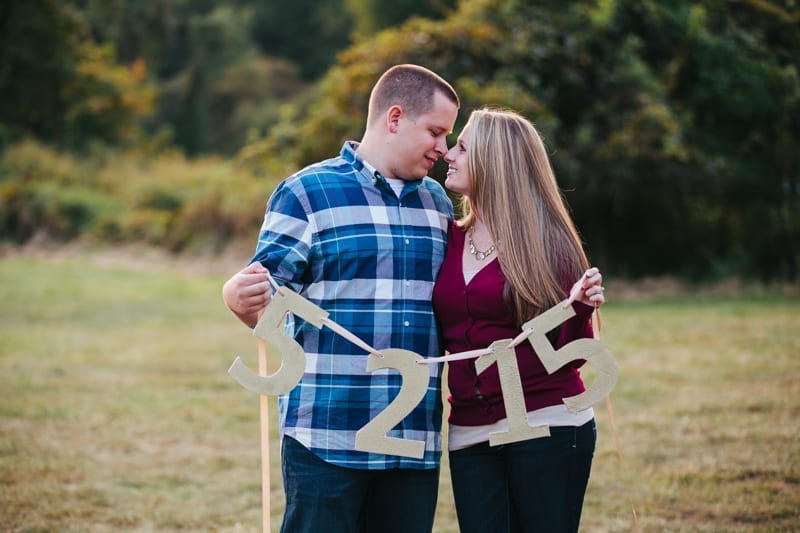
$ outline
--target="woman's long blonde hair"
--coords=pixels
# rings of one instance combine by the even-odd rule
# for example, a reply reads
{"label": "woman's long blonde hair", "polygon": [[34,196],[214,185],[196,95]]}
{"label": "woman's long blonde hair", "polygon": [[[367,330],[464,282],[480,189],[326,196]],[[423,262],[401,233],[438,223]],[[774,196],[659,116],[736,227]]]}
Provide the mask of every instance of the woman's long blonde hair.
{"label": "woman's long blonde hair", "polygon": [[517,323],[521,324],[566,298],[564,285],[576,282],[589,266],[580,238],[564,202],[542,140],[532,123],[517,113],[507,110],[486,108],[473,111],[469,119],[470,130],[466,139],[471,194],[461,198],[462,217],[458,223],[465,229],[475,225],[477,212],[496,243],[499,262],[507,281],[504,296],[513,307]]}

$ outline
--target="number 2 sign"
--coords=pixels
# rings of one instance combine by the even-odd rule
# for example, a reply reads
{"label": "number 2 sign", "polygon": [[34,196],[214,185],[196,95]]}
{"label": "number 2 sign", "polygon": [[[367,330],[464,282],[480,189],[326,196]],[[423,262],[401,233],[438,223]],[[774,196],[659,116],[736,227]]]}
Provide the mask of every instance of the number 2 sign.
{"label": "number 2 sign", "polygon": [[371,372],[385,368],[397,370],[402,376],[401,391],[386,408],[357,432],[355,439],[355,449],[362,451],[421,458],[424,452],[424,442],[386,436],[388,432],[413,410],[425,394],[429,377],[428,364],[457,359],[475,358],[476,370],[480,373],[493,364],[497,365],[508,422],[508,430],[490,434],[490,446],[549,436],[548,426],[529,427],[514,347],[521,342],[529,341],[549,374],[572,361],[582,359],[593,365],[596,376],[591,386],[581,394],[562,399],[572,413],[587,409],[609,394],[616,383],[618,367],[610,351],[596,339],[580,339],[569,343],[556,350],[545,335],[576,314],[567,299],[524,324],[522,333],[516,338],[496,341],[487,349],[426,359],[411,351],[393,348],[377,351],[328,318],[327,312],[283,286],[278,288],[254,330],[254,334],[271,344],[281,355],[281,367],[273,374],[265,377],[254,374],[237,356],[229,370],[232,377],[246,389],[261,395],[276,395],[288,392],[297,385],[304,372],[306,358],[302,347],[284,331],[285,315],[292,313],[301,317],[317,328],[327,326],[363,348],[369,353],[366,370]]}

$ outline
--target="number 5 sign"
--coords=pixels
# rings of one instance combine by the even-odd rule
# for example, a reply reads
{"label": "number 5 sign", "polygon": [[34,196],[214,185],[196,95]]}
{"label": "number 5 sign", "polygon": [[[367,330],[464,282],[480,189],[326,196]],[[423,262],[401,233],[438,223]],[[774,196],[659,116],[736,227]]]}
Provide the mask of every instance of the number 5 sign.
{"label": "number 5 sign", "polygon": [[509,427],[507,431],[490,434],[490,446],[505,444],[527,439],[549,436],[549,428],[545,426],[532,427],[528,425],[521,382],[514,347],[525,340],[530,342],[549,374],[572,361],[583,359],[593,366],[596,376],[591,386],[581,394],[562,399],[572,413],[587,409],[609,394],[616,383],[618,367],[610,351],[596,339],[578,339],[555,350],[545,334],[576,314],[568,299],[524,324],[522,333],[515,339],[497,340],[487,349],[426,359],[411,351],[391,348],[377,351],[328,318],[328,313],[284,286],[278,288],[254,330],[254,335],[270,343],[281,355],[281,367],[271,376],[259,376],[246,367],[237,356],[229,371],[232,377],[248,390],[263,395],[275,395],[288,392],[295,387],[303,375],[306,357],[302,347],[284,332],[285,317],[290,312],[301,317],[317,328],[327,326],[369,352],[366,370],[370,372],[385,368],[397,370],[402,375],[401,391],[386,408],[356,433],[355,448],[362,451],[421,458],[424,452],[424,442],[386,436],[422,399],[428,385],[429,373],[426,365],[455,359],[476,358],[476,370],[480,373],[493,364],[497,365]]}

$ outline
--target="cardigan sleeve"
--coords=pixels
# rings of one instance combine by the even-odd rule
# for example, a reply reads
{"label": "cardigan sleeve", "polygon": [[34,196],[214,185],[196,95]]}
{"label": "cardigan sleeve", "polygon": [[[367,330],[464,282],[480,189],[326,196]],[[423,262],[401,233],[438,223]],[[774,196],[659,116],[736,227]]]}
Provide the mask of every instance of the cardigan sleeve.
{"label": "cardigan sleeve", "polygon": [[[593,338],[593,327],[591,319],[594,307],[578,302],[573,302],[572,306],[576,314],[561,325],[558,331],[558,335],[553,347],[557,350],[569,343],[576,340],[584,338]],[[583,359],[576,359],[566,365],[575,368],[580,368],[586,361]]]}

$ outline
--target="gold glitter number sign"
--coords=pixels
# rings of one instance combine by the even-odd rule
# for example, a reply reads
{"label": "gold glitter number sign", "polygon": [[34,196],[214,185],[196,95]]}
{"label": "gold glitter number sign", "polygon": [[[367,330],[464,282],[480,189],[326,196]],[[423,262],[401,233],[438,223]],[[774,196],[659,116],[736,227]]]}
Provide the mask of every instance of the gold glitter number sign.
{"label": "gold glitter number sign", "polygon": [[601,343],[592,339],[580,339],[570,342],[556,351],[545,334],[576,314],[573,308],[566,300],[522,325],[524,330],[529,332],[528,339],[548,372],[552,373],[571,361],[584,359],[593,366],[596,376],[591,386],[582,393],[571,397],[563,398],[563,402],[572,413],[587,409],[607,396],[613,389],[617,381],[618,366],[610,351]]}
{"label": "gold glitter number sign", "polygon": [[276,395],[288,392],[297,385],[305,370],[306,356],[302,347],[292,338],[285,333],[284,325],[287,313],[291,312],[301,317],[317,328],[322,328],[324,319],[328,318],[328,313],[319,307],[284,286],[277,289],[252,333],[273,346],[281,355],[281,366],[274,374],[267,376],[260,376],[253,372],[237,356],[229,370],[229,374],[246,389],[261,395]]}
{"label": "gold glitter number sign", "polygon": [[595,339],[577,339],[556,350],[545,334],[575,315],[568,299],[524,324],[522,333],[512,340],[507,339],[496,341],[487,349],[425,359],[412,351],[390,348],[379,352],[328,318],[327,312],[285,287],[279,287],[254,330],[255,335],[268,342],[281,354],[281,366],[274,374],[265,376],[256,375],[237,357],[228,371],[244,388],[261,395],[276,395],[288,392],[298,384],[305,370],[306,356],[301,346],[285,332],[284,325],[287,313],[291,312],[318,328],[327,326],[368,351],[367,372],[388,368],[401,372],[402,386],[396,398],[356,433],[354,449],[367,452],[423,458],[425,442],[386,436],[424,398],[429,382],[429,365],[452,360],[476,358],[476,369],[479,374],[493,364],[497,364],[509,430],[490,433],[490,445],[494,446],[528,439],[550,436],[548,426],[529,426],[514,346],[526,340],[530,342],[548,373],[552,373],[572,361],[584,359],[594,367],[596,377],[584,393],[561,399],[572,413],[587,409],[608,395],[616,384],[618,367],[609,350]]}
{"label": "gold glitter number sign", "polygon": [[385,435],[404,418],[424,397],[429,381],[429,367],[417,362],[423,359],[417,354],[407,350],[392,348],[380,351],[383,357],[371,353],[367,362],[367,370],[373,372],[378,369],[389,368],[398,370],[402,377],[402,386],[396,398],[382,411],[356,433],[355,444],[356,450],[377,453],[422,458],[424,454],[425,441],[389,437]]}

